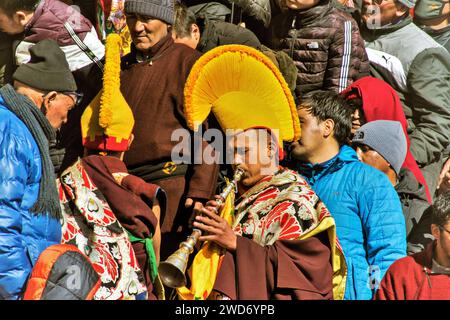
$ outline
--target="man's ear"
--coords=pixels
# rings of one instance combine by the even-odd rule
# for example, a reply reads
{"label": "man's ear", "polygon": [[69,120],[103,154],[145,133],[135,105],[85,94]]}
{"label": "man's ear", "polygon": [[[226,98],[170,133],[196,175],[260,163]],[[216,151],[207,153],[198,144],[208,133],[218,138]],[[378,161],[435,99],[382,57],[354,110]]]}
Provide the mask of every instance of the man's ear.
{"label": "man's ear", "polygon": [[437,239],[438,239],[440,235],[440,231],[439,226],[435,224],[431,224],[431,232],[434,238]]}
{"label": "man's ear", "polygon": [[44,101],[50,102],[55,99],[58,93],[56,91],[52,91],[48,93],[45,96]]}
{"label": "man's ear", "polygon": [[333,135],[333,133],[335,125],[334,121],[331,119],[327,119],[323,121],[322,121],[321,125],[322,129],[322,134],[324,138],[328,138],[329,136]]}
{"label": "man's ear", "polygon": [[43,103],[41,105],[41,110],[45,116],[50,108],[51,101],[54,100],[57,95],[57,93],[56,91],[52,91],[48,93],[47,93],[43,99]]}
{"label": "man's ear", "polygon": [[200,33],[200,29],[198,25],[194,23],[191,26],[191,36],[194,40],[198,42],[200,39],[201,34]]}
{"label": "man's ear", "polygon": [[13,20],[17,23],[18,23],[24,27],[28,24],[29,20],[30,22],[29,15],[24,11],[16,11],[13,16]]}
{"label": "man's ear", "polygon": [[395,5],[397,10],[396,11],[396,17],[400,17],[404,15],[405,13],[409,11],[409,8],[404,5],[398,1],[395,1]]}
{"label": "man's ear", "polygon": [[267,157],[268,155],[269,159],[273,159],[276,156],[278,147],[275,143],[274,144],[271,138],[271,142],[267,147]]}
{"label": "man's ear", "polygon": [[127,150],[129,150],[134,139],[134,134],[131,134],[128,144]]}

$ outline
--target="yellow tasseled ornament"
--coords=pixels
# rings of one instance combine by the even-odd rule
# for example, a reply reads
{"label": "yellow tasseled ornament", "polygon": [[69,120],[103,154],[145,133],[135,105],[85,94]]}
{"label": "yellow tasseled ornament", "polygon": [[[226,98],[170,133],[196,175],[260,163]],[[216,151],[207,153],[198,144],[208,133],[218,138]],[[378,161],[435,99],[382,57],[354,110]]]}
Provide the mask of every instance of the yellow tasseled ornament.
{"label": "yellow tasseled ornament", "polygon": [[117,34],[111,34],[106,38],[105,66],[103,80],[104,81],[103,88],[103,92],[101,96],[99,119],[99,123],[102,128],[106,128],[111,124],[112,118],[112,112],[111,108],[115,92],[120,92],[120,68],[121,62],[120,57],[122,38]]}
{"label": "yellow tasseled ornament", "polygon": [[83,139],[83,145],[87,148],[96,150],[115,151],[126,151],[129,146],[129,140],[131,136],[134,125],[134,117],[131,109],[120,91],[120,84],[122,37],[117,34],[109,34],[106,40],[105,66],[103,78],[103,88],[86,108],[81,118],[81,128]]}

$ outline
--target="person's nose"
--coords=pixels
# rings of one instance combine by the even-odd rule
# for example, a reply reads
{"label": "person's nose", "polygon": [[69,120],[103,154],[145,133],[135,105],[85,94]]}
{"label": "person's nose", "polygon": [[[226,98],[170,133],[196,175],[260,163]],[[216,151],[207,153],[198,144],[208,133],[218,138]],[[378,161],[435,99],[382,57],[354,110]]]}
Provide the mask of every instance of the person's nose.
{"label": "person's nose", "polygon": [[237,167],[242,164],[244,163],[242,155],[241,155],[238,153],[237,152],[234,156],[234,165]]}
{"label": "person's nose", "polygon": [[133,26],[133,30],[137,33],[140,33],[144,31],[144,24],[140,21],[136,19],[136,20]]}

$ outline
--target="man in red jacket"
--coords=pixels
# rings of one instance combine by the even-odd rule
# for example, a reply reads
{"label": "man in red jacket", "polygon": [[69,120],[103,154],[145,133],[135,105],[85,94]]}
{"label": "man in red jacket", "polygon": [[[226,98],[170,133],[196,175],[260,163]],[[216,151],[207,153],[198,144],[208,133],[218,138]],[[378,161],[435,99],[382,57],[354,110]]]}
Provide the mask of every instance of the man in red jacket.
{"label": "man in red jacket", "polygon": [[438,196],[432,208],[432,220],[431,231],[436,240],[427,247],[425,251],[398,260],[390,267],[382,281],[374,299],[383,300],[450,300],[450,190]]}

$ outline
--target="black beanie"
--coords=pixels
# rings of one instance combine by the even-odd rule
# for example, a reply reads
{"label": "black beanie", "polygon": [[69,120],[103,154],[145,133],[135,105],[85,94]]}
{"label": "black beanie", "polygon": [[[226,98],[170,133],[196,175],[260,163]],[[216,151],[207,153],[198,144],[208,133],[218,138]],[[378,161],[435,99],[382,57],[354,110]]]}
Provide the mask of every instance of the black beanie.
{"label": "black beanie", "polygon": [[125,0],[125,11],[128,15],[134,13],[152,17],[160,20],[172,25],[174,24],[174,14],[175,16],[174,7],[174,0]]}
{"label": "black beanie", "polygon": [[28,63],[20,65],[13,75],[13,79],[19,81],[32,88],[44,91],[52,91],[63,92],[68,91],[73,92],[77,90],[75,80],[71,72],[64,53],[54,40],[45,39],[30,48],[29,50],[31,57],[30,61]]}

